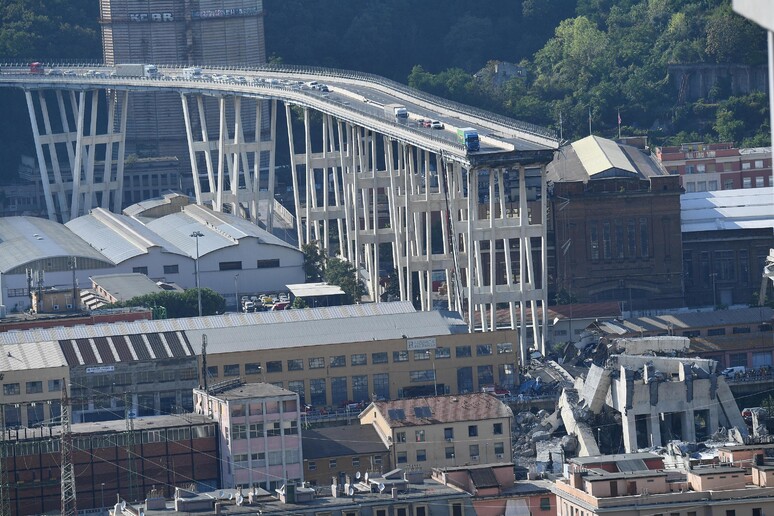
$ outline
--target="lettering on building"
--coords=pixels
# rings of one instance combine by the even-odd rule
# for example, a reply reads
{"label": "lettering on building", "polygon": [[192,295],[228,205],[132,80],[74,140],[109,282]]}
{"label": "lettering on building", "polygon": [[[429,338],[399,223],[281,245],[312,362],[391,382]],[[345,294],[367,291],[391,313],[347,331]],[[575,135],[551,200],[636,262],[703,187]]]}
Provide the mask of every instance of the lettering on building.
{"label": "lettering on building", "polygon": [[436,342],[436,338],[427,338],[407,339],[407,350],[411,351],[418,350],[422,350],[435,349],[437,346]]}
{"label": "lettering on building", "polygon": [[221,9],[205,10],[191,11],[191,19],[221,18],[222,17],[237,17],[252,16],[260,14],[260,10],[257,8],[233,8],[231,9]]}
{"label": "lettering on building", "polygon": [[136,22],[173,22],[174,18],[173,13],[130,13],[129,17],[131,21]]}

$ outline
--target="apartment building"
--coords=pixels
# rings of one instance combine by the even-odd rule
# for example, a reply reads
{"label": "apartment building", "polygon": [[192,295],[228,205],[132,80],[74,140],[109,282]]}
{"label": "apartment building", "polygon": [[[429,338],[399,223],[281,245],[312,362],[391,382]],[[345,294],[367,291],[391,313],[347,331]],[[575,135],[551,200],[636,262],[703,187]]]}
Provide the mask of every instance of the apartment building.
{"label": "apartment building", "polygon": [[685,143],[678,146],[655,147],[654,156],[669,173],[680,176],[682,188],[688,193],[708,191],[772,187],[772,169],[771,148],[737,148],[731,141],[721,143]]}
{"label": "apartment building", "polygon": [[420,470],[429,476],[433,468],[505,462],[510,462],[512,458],[511,424],[513,417],[510,407],[494,396],[486,393],[473,393],[461,395],[452,395],[374,402],[360,414],[360,425],[372,425],[390,450],[392,463],[399,467],[410,467]]}
{"label": "apartment building", "polygon": [[220,470],[221,486],[229,488],[257,486],[273,491],[289,482],[296,483],[303,481],[300,417],[301,412],[297,393],[267,383],[245,383],[238,379],[221,382],[206,389],[193,389],[195,412],[217,420],[220,439]]}
{"label": "apartment building", "polygon": [[566,477],[556,480],[555,489],[559,516],[578,516],[646,514],[656,516],[762,516],[774,510],[774,491],[770,486],[774,485],[774,467],[767,465],[752,465],[748,470],[728,464],[719,464],[703,467],[695,467],[685,471],[660,467],[649,469],[642,458],[625,455],[618,461],[598,461],[606,464],[585,465],[571,459]]}

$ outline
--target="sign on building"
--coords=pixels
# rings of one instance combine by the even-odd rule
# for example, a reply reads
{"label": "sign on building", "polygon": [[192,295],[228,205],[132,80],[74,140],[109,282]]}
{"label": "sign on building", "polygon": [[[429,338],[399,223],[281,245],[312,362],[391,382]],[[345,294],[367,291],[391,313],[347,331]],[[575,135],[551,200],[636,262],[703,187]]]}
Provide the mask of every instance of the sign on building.
{"label": "sign on building", "polygon": [[429,338],[425,338],[407,339],[407,348],[409,351],[422,350],[435,349],[437,346],[436,339],[434,336]]}

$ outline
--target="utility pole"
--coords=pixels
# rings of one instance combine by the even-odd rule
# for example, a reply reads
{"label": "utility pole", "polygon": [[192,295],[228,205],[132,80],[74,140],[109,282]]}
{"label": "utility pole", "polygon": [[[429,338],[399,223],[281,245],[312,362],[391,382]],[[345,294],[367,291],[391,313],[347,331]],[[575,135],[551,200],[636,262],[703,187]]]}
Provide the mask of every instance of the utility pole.
{"label": "utility pole", "polygon": [[5,460],[7,455],[6,450],[7,443],[6,436],[6,430],[4,412],[4,406],[0,404],[0,516],[11,516],[10,499],[10,489],[7,466]]}
{"label": "utility pole", "polygon": [[136,500],[135,495],[135,486],[136,480],[135,476],[134,457],[136,434],[134,430],[134,419],[135,415],[132,410],[131,393],[125,391],[124,398],[126,433],[126,447],[125,449],[127,460],[128,490],[128,497],[130,502]]}
{"label": "utility pole", "polygon": [[188,236],[195,238],[196,244],[195,274],[197,292],[198,306],[198,314],[200,318],[202,315],[202,308],[201,293],[200,282],[199,259],[199,238],[205,235],[198,230],[193,232]]}
{"label": "utility pole", "polygon": [[72,438],[70,400],[68,399],[66,379],[62,379],[61,414],[61,516],[77,516],[77,510],[74,469],[72,458],[73,442]]}

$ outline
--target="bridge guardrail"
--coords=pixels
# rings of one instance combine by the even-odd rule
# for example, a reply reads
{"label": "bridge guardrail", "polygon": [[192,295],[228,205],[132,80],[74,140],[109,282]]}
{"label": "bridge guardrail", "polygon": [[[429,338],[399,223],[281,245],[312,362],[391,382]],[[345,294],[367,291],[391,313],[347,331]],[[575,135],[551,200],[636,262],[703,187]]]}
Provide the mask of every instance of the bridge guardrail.
{"label": "bridge guardrail", "polygon": [[[534,124],[514,119],[485,110],[466,105],[427,93],[389,79],[373,74],[348,70],[312,66],[292,65],[268,65],[247,67],[233,66],[202,65],[201,69],[247,71],[288,74],[303,74],[319,77],[327,77],[358,80],[386,87],[426,102],[434,104],[496,124],[516,129],[535,136],[559,142],[556,131]],[[47,67],[68,67],[73,68],[106,67],[110,66],[103,63],[72,63],[68,61],[53,61],[42,63]],[[165,68],[181,69],[199,65],[161,64],[156,64]],[[29,66],[28,63],[13,62],[0,65],[0,68],[7,66],[14,68],[23,68]]]}

